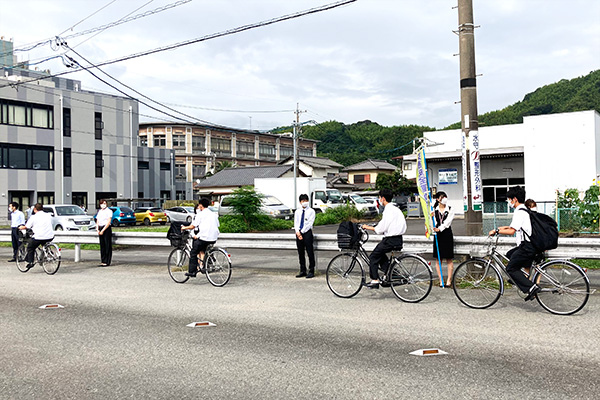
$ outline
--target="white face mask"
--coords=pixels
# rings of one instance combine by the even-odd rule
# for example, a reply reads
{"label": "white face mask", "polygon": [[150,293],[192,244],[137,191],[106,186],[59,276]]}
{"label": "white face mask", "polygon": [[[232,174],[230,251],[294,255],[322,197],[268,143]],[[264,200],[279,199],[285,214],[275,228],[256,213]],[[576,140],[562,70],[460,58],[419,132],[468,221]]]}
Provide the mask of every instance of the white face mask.
{"label": "white face mask", "polygon": [[447,203],[447,198],[443,198],[440,202],[441,204],[446,205]]}
{"label": "white face mask", "polygon": [[514,208],[514,206],[511,199],[507,199],[507,201],[509,208]]}
{"label": "white face mask", "polygon": [[102,204],[100,205],[101,209],[104,209],[108,206],[106,204]]}
{"label": "white face mask", "polygon": [[308,202],[301,202],[302,209],[303,208],[309,207],[308,206]]}

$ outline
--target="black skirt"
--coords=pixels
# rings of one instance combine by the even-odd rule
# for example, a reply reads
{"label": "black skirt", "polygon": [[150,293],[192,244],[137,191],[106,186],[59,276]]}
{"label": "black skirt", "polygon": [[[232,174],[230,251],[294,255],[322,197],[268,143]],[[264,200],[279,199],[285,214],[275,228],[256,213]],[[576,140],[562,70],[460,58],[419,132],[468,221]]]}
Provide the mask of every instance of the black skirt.
{"label": "black skirt", "polygon": [[[453,234],[451,228],[446,229],[437,233],[437,243],[439,246],[439,257],[442,259],[454,259],[454,245]],[[438,253],[436,244],[436,240],[434,237],[433,248],[433,256],[436,260],[438,257]]]}

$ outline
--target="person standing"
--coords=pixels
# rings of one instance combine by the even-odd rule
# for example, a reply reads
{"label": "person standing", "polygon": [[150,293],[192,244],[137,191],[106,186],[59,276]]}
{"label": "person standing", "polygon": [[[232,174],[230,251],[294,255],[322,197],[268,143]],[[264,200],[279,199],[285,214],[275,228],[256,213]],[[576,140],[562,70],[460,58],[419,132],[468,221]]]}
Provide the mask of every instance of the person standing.
{"label": "person standing", "polygon": [[453,231],[452,233],[451,225],[454,217],[454,213],[450,206],[447,205],[447,196],[445,192],[439,192],[436,197],[436,202],[434,206],[434,210],[435,226],[434,230],[436,237],[433,243],[433,256],[437,261],[437,266],[436,270],[440,283],[440,287],[443,287],[443,279],[440,273],[441,264],[439,260],[446,260],[447,266],[447,280],[446,287],[451,287],[453,268],[454,246]]}
{"label": "person standing", "polygon": [[26,268],[29,269],[33,267],[34,259],[34,253],[38,246],[49,242],[54,239],[54,233],[52,223],[51,215],[43,211],[43,205],[40,203],[36,203],[32,214],[28,219],[25,225],[18,228],[22,230],[29,229],[33,230],[33,237],[27,247],[27,251],[26,258],[27,264]]}
{"label": "person standing", "polygon": [[[316,213],[309,205],[309,199],[307,194],[301,194],[299,197],[301,207],[295,211],[294,226],[296,237],[296,244],[299,257],[300,271],[296,278],[306,277],[308,279],[313,278],[315,270],[315,261],[314,248],[313,244],[314,240],[312,229],[315,219]],[[306,252],[308,255],[309,263],[308,274],[307,272],[305,254]]]}
{"label": "person standing", "polygon": [[18,231],[20,226],[25,224],[25,218],[24,213],[19,210],[19,203],[15,202],[11,202],[9,205],[9,210],[11,213],[11,238],[13,250],[13,257],[7,262],[15,262],[18,255],[19,240]]}
{"label": "person standing", "polygon": [[378,269],[387,270],[390,259],[386,254],[394,250],[400,250],[403,245],[403,239],[402,235],[406,232],[407,226],[404,215],[400,209],[392,203],[393,193],[388,189],[384,189],[379,192],[379,200],[384,207],[381,221],[375,227],[368,225],[362,225],[363,229],[374,231],[379,234],[383,234],[384,238],[375,248],[369,256],[370,266],[370,274],[371,282],[364,285],[371,289],[378,289],[380,284],[380,279]]}
{"label": "person standing", "polygon": [[219,222],[217,213],[212,212],[209,208],[210,202],[207,198],[202,198],[195,209],[196,215],[190,226],[182,226],[180,230],[194,230],[192,235],[193,241],[192,248],[190,252],[190,259],[187,273],[185,275],[191,277],[196,277],[198,270],[199,259],[203,264],[199,272],[204,273],[204,261],[205,253],[209,245],[213,244],[217,241],[219,234]]}
{"label": "person standing", "polygon": [[516,241],[517,247],[510,250],[507,254],[509,261],[506,269],[513,282],[517,285],[520,290],[527,295],[524,300],[527,301],[533,300],[541,290],[539,286],[528,279],[522,271],[522,268],[529,269],[537,255],[537,251],[527,238],[531,236],[532,232],[531,220],[529,214],[526,210],[525,201],[526,193],[524,188],[520,186],[516,186],[509,189],[506,194],[508,206],[515,209],[510,226],[503,226],[489,232],[489,236],[497,235],[501,234],[506,235],[512,235],[516,234]]}
{"label": "person standing", "polygon": [[105,267],[110,266],[112,259],[112,231],[111,227],[113,212],[107,205],[107,201],[104,199],[100,199],[100,210],[97,214],[96,219],[96,229],[99,236],[101,259],[101,264],[98,266]]}

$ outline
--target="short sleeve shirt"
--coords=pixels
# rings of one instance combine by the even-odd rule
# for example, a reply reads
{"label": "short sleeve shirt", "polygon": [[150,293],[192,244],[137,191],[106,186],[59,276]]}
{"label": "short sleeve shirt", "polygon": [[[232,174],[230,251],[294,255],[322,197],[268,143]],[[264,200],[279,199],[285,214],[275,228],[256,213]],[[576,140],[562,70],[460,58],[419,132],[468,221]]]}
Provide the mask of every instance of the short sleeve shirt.
{"label": "short sleeve shirt", "polygon": [[531,221],[528,213],[524,204],[520,204],[515,210],[513,216],[510,226],[511,227],[516,230],[516,243],[518,247],[524,240],[528,241],[525,236],[524,231],[530,237],[532,233]]}

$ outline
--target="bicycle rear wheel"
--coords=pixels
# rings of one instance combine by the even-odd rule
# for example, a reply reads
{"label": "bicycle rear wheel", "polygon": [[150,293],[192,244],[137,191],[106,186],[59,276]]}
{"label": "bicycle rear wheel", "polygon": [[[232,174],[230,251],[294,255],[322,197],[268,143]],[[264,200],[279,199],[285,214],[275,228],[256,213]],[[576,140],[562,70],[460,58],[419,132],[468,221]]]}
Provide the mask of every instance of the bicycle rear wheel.
{"label": "bicycle rear wheel", "polygon": [[346,253],[335,256],[330,262],[326,270],[326,279],[328,287],[336,296],[344,298],[350,298],[354,296],[361,290],[365,275],[364,269],[359,258],[350,253]]}
{"label": "bicycle rear wheel", "polygon": [[25,259],[27,251],[27,245],[23,243],[18,247],[16,261],[16,263],[18,270],[24,273],[28,271],[27,265],[27,261]]}
{"label": "bicycle rear wheel", "polygon": [[471,308],[480,309],[488,308],[497,302],[502,292],[503,287],[500,274],[492,265],[490,261],[482,259],[470,259],[460,264],[455,270],[453,275],[452,284],[454,292],[457,297],[462,303]]}
{"label": "bicycle rear wheel", "polygon": [[590,292],[588,277],[582,269],[574,263],[564,260],[557,260],[548,262],[541,266],[542,273],[536,272],[532,280],[542,289],[537,295],[537,301],[542,307],[551,313],[559,315],[570,315],[575,313],[582,309],[588,301]]}
{"label": "bicycle rear wheel", "polygon": [[190,278],[184,274],[188,271],[189,258],[187,253],[182,249],[175,248],[170,254],[168,260],[168,270],[169,274],[174,281],[178,283],[184,283]]}
{"label": "bicycle rear wheel", "polygon": [[409,254],[404,254],[392,261],[391,276],[389,278],[393,293],[401,300],[405,302],[416,303],[421,301],[427,297],[431,290],[432,286],[432,272],[427,262],[417,255]]}
{"label": "bicycle rear wheel", "polygon": [[205,273],[208,280],[213,286],[221,287],[228,283],[231,276],[232,270],[230,258],[228,253],[222,249],[218,248],[214,248],[205,258],[206,265],[205,269]]}
{"label": "bicycle rear wheel", "polygon": [[58,270],[60,266],[61,262],[61,256],[59,247],[55,243],[51,243],[43,248],[42,267],[47,274],[51,275],[55,274]]}

